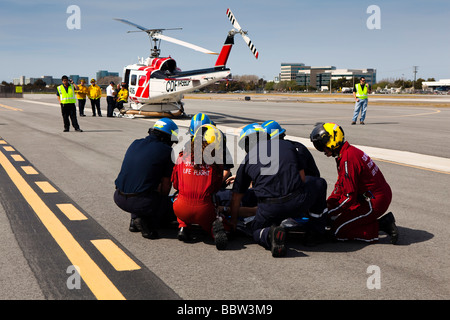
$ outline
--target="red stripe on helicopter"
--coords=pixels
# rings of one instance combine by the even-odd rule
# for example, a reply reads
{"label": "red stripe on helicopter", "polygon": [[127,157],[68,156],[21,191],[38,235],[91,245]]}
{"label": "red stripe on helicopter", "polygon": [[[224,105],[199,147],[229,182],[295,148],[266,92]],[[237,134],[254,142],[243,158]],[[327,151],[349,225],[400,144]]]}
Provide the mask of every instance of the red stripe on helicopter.
{"label": "red stripe on helicopter", "polygon": [[223,46],[223,47],[215,64],[215,68],[216,67],[226,66],[225,65],[228,59],[230,52],[231,52],[232,44],[227,44]]}

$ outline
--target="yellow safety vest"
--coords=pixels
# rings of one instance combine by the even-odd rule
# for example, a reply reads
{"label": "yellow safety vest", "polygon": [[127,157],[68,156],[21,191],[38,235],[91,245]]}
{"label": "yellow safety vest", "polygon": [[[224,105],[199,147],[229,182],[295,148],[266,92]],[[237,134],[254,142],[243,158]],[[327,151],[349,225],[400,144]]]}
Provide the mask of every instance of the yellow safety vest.
{"label": "yellow safety vest", "polygon": [[75,92],[73,86],[74,85],[70,85],[69,84],[67,92],[66,90],[64,86],[65,85],[60,85],[59,87],[58,85],[58,90],[61,104],[65,104],[76,103],[76,99]]}
{"label": "yellow safety vest", "polygon": [[364,87],[364,89],[361,88],[361,84],[357,83],[359,84],[356,84],[356,97],[360,99],[367,99],[368,97],[367,92],[368,94],[368,87],[367,83]]}

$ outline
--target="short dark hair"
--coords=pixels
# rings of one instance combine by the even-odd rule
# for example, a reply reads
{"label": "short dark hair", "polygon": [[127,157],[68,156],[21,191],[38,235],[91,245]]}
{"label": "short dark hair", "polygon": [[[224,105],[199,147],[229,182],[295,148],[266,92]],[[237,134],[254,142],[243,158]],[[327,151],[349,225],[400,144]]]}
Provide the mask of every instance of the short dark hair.
{"label": "short dark hair", "polygon": [[68,76],[64,75],[63,75],[61,79],[62,80],[66,79],[67,80],[68,80]]}
{"label": "short dark hair", "polygon": [[148,131],[148,134],[151,135],[155,136],[158,140],[169,145],[169,146],[173,146],[171,145],[176,141],[172,141],[172,136],[160,130],[156,129],[155,130],[152,126]]}

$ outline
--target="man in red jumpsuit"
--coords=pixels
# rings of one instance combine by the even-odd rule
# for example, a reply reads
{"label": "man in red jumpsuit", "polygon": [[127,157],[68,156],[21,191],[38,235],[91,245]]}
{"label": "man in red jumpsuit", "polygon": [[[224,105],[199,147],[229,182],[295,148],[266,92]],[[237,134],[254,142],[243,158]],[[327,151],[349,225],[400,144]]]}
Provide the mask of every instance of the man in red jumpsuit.
{"label": "man in red jumpsuit", "polygon": [[367,154],[345,141],[344,133],[341,127],[333,123],[324,123],[316,126],[312,132],[310,138],[317,150],[324,152],[327,157],[332,156],[336,158],[338,178],[333,191],[327,200],[328,215],[331,221],[331,230],[337,240],[360,240],[369,242],[378,241],[379,229],[390,236],[391,243],[395,244],[398,240],[398,231],[392,211],[385,215],[392,199],[392,191],[379,168]]}
{"label": "man in red jumpsuit", "polygon": [[[228,240],[221,220],[216,217],[215,205],[213,201],[213,195],[221,188],[223,177],[223,165],[220,160],[216,163],[208,163],[211,161],[205,161],[205,152],[212,149],[219,154],[221,150],[222,136],[221,132],[213,125],[207,124],[199,128],[192,141],[191,150],[186,150],[179,155],[172,173],[172,178],[173,188],[179,191],[178,196],[173,205],[173,209],[178,221],[180,229],[178,235],[178,239],[182,241],[186,241],[190,239],[189,231],[189,225],[193,224],[197,224],[214,238],[217,249],[222,250],[226,248]],[[194,145],[197,141],[202,162],[196,163]],[[215,145],[214,148],[207,148],[211,144]]]}

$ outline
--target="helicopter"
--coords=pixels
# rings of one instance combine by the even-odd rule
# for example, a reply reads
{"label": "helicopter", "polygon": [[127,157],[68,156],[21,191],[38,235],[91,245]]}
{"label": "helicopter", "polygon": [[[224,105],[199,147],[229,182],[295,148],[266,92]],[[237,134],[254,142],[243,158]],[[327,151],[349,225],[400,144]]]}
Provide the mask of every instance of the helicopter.
{"label": "helicopter", "polygon": [[[147,32],[152,45],[150,56],[145,59],[141,58],[137,63],[124,67],[123,76],[123,83],[127,84],[129,93],[129,108],[120,110],[120,116],[134,117],[134,115],[172,117],[181,117],[186,116],[182,99],[184,94],[199,89],[217,81],[230,78],[231,72],[226,66],[231,49],[234,44],[234,35],[239,33],[247,44],[256,59],[258,59],[259,53],[245,31],[241,28],[231,10],[227,9],[226,14],[234,28],[228,32],[224,45],[219,53],[164,35],[163,31],[174,30],[179,30],[183,28],[159,29],[149,29],[124,19],[113,19],[132,26],[140,30],[127,32]],[[209,55],[218,55],[214,67],[185,71],[179,69],[175,60],[170,57],[160,57],[160,48],[161,40],[177,44]]]}

